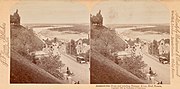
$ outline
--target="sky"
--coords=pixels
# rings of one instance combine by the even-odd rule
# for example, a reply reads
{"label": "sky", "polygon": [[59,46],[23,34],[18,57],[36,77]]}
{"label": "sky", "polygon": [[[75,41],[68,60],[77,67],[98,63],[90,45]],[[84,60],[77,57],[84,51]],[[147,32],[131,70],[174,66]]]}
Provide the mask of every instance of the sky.
{"label": "sky", "polygon": [[75,3],[68,1],[57,1],[53,0],[55,1],[24,1],[17,4],[11,9],[11,14],[13,13],[18,9],[20,15],[22,20],[22,23],[88,23],[89,21],[89,13],[86,8],[82,5],[77,3]]}
{"label": "sky", "polygon": [[107,24],[154,24],[169,23],[170,21],[170,11],[164,6],[158,2],[153,1],[151,0],[145,1],[141,0],[137,1],[133,0],[110,0],[112,1],[106,0],[101,2],[94,6],[90,13],[86,6],[76,2],[68,1],[58,1],[54,0],[50,1],[40,1],[31,0],[27,1],[23,1],[19,3],[16,4],[11,10],[11,15],[17,8],[19,11],[19,13],[21,17],[21,22],[26,24],[27,23],[89,23],[89,14],[96,14],[100,9],[104,18],[104,23]]}

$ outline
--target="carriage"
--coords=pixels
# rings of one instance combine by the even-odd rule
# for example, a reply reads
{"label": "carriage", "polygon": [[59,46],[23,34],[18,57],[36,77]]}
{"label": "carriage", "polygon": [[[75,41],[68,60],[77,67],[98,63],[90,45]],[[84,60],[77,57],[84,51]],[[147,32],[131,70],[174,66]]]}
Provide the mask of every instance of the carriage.
{"label": "carriage", "polygon": [[167,64],[168,62],[168,58],[167,58],[163,56],[159,56],[159,62],[163,64]]}
{"label": "carriage", "polygon": [[77,62],[82,63],[80,64],[86,63],[87,63],[87,62],[84,57],[80,56],[77,56],[76,58]]}

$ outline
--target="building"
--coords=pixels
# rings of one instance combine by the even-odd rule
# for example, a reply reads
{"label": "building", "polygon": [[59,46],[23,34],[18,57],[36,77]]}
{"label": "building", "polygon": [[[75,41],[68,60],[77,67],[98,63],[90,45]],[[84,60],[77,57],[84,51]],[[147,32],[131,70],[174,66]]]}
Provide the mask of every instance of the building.
{"label": "building", "polygon": [[10,15],[10,24],[13,25],[20,25],[20,16],[18,12],[18,8],[15,13],[12,15]]}
{"label": "building", "polygon": [[141,43],[136,43],[134,44],[135,50],[135,56],[142,56],[142,49],[141,51],[142,48]]}
{"label": "building", "polygon": [[164,52],[166,54],[168,54],[170,51],[170,45],[167,43],[165,43]]}
{"label": "building", "polygon": [[82,39],[79,39],[76,44],[76,48],[77,54],[79,54],[83,53],[83,46]]}
{"label": "building", "polygon": [[170,51],[170,44],[169,43],[165,43],[165,40],[163,39],[161,40],[160,40],[158,48],[159,51],[159,55],[168,54]]}
{"label": "building", "polygon": [[86,53],[90,48],[89,43],[90,42],[85,40],[85,39],[80,39],[76,41],[76,52],[78,55],[84,53]]}
{"label": "building", "polygon": [[99,12],[95,15],[90,14],[90,19],[91,27],[92,25],[103,26],[103,16],[101,14],[101,10],[99,10]]}

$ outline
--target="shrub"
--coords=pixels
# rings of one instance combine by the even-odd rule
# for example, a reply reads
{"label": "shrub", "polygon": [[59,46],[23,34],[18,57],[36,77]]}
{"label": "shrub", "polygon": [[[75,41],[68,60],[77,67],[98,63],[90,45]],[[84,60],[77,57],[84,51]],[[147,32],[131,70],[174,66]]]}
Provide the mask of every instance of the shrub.
{"label": "shrub", "polygon": [[37,65],[43,69],[56,77],[60,79],[63,79],[63,75],[64,74],[60,73],[61,71],[58,71],[58,69],[62,70],[61,69],[64,65],[60,60],[59,62],[59,57],[46,57],[42,59],[41,58],[41,62],[37,64]]}
{"label": "shrub", "polygon": [[145,79],[146,76],[145,73],[142,72],[142,68],[143,69],[148,65],[143,62],[145,61],[142,61],[142,57],[140,56],[136,56],[138,57],[126,57],[122,59],[124,60],[119,60],[118,63],[118,65],[130,72],[138,77],[142,79]]}

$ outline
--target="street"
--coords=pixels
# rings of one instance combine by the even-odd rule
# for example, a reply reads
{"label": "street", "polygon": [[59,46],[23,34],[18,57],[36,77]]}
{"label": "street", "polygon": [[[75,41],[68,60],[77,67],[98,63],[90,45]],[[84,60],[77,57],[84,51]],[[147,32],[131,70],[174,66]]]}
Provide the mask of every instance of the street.
{"label": "street", "polygon": [[145,64],[149,65],[148,66],[146,70],[150,70],[149,69],[150,66],[151,68],[155,73],[156,71],[157,76],[155,78],[156,80],[164,82],[162,83],[165,84],[169,84],[170,82],[170,68],[168,64],[163,64],[158,61],[158,59],[148,54],[143,54],[143,58],[142,59],[145,63]]}
{"label": "street", "polygon": [[64,70],[68,69],[66,68],[69,67],[70,71],[74,73],[72,74],[76,74],[73,76],[72,75],[72,80],[75,81],[80,81],[80,84],[89,84],[90,82],[90,72],[89,68],[90,68],[89,64],[81,64],[76,61],[76,59],[66,54],[61,54],[61,59],[59,59],[63,62],[61,63],[64,63],[66,67],[64,67],[65,69]]}

